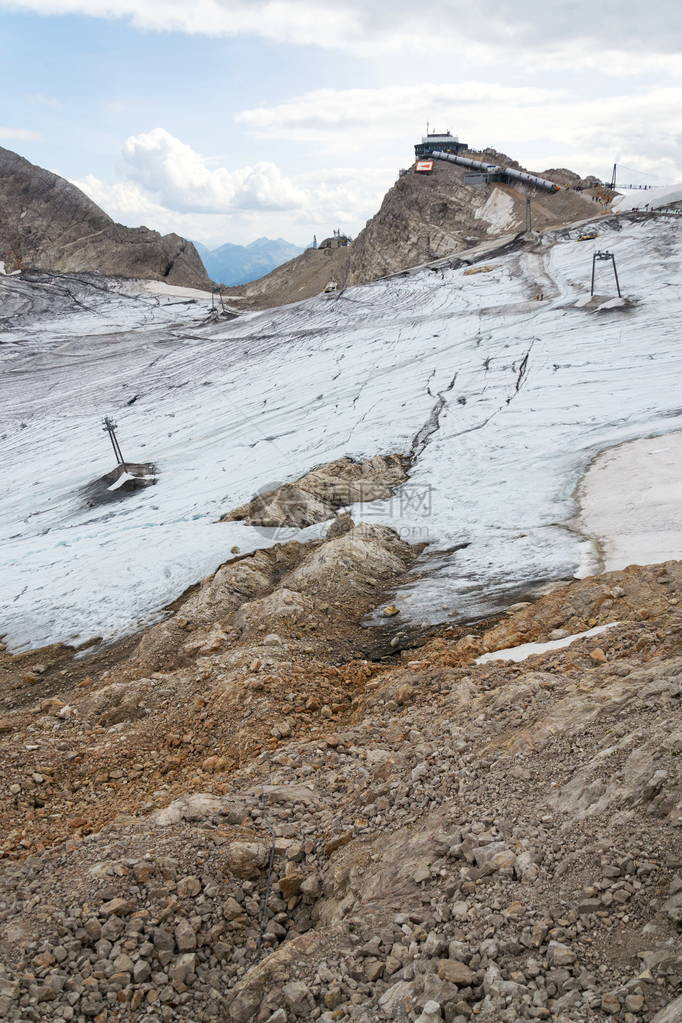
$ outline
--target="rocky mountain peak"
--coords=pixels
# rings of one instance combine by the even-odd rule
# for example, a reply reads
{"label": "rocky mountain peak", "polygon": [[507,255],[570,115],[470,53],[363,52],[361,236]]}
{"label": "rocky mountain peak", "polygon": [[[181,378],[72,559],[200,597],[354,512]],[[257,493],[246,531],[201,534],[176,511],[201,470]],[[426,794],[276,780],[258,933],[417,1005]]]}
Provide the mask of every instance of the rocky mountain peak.
{"label": "rocky mountain peak", "polygon": [[[365,283],[401,270],[447,256],[482,242],[523,231],[526,223],[526,198],[532,197],[532,223],[535,230],[592,217],[597,211],[591,190],[597,179],[582,179],[571,171],[546,172],[545,176],[563,187],[556,193],[530,193],[525,185],[496,182],[479,185],[469,184],[467,168],[436,159],[431,173],[418,173],[415,166],[400,176],[387,192],[378,211],[350,245],[309,250],[265,276],[235,291],[240,300],[260,308],[299,300],[320,292],[332,280],[340,287]],[[516,160],[492,148],[470,154],[476,159],[525,171]]]}
{"label": "rocky mountain peak", "polygon": [[192,243],[176,234],[162,235],[145,227],[129,228],[117,223],[79,189],[63,178],[30,162],[12,151],[0,147],[0,260],[4,261],[7,270],[26,269],[63,272],[97,272],[105,275],[160,280],[171,284],[202,288],[208,287],[210,282],[199,256]]}

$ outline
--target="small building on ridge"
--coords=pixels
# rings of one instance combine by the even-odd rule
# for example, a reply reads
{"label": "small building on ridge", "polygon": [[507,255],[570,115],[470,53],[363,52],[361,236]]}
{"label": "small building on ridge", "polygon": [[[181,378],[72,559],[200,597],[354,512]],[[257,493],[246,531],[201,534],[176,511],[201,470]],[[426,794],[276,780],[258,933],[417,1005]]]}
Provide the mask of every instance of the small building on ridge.
{"label": "small building on ridge", "polygon": [[458,137],[451,134],[449,130],[443,133],[427,133],[427,135],[422,137],[421,143],[416,144],[414,148],[415,152],[415,160],[421,160],[428,159],[435,151],[439,151],[456,154],[468,150],[468,144],[459,141]]}

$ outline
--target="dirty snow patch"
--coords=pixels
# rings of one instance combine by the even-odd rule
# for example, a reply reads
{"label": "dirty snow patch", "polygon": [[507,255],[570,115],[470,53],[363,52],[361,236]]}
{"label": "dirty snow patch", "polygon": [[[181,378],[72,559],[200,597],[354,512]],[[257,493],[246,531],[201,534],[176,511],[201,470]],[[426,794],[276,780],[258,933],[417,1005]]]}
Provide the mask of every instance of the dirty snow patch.
{"label": "dirty snow patch", "polygon": [[501,231],[508,230],[516,221],[514,203],[512,197],[496,187],[483,206],[475,214],[476,218],[488,221],[488,234],[497,234]]}
{"label": "dirty snow patch", "polygon": [[513,647],[487,653],[478,657],[475,663],[484,664],[493,661],[501,660],[522,661],[531,656],[566,647],[580,639],[596,636],[620,624],[620,622],[614,622],[599,626],[586,631],[551,641],[534,643],[528,643]]}
{"label": "dirty snow patch", "polygon": [[641,439],[605,451],[591,465],[582,484],[579,531],[601,541],[604,571],[620,570],[631,564],[653,564],[682,557],[682,480],[679,469],[682,452],[682,432],[674,432],[663,436]]}
{"label": "dirty snow patch", "polygon": [[658,209],[675,202],[682,202],[682,184],[678,183],[676,185],[650,189],[626,191],[622,196],[618,196],[612,203],[612,208],[619,213],[643,208]]}
{"label": "dirty snow patch", "polygon": [[162,296],[210,301],[212,296],[211,292],[194,288],[172,285],[159,281],[151,280],[139,281],[139,290]]}

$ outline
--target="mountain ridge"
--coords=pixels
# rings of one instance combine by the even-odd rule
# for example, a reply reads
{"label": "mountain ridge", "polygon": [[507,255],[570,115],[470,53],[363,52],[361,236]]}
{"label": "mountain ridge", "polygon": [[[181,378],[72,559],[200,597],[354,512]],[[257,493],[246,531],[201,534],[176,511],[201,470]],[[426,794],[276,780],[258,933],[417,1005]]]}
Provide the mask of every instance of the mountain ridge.
{"label": "mountain ridge", "polygon": [[36,165],[10,150],[0,147],[0,256],[8,271],[29,269],[56,272],[95,272],[105,275],[165,281],[170,284],[209,289],[211,283],[194,245],[177,234],[162,235],[145,227],[129,228],[117,223],[76,186],[58,175]]}
{"label": "mountain ridge", "polygon": [[[265,308],[304,299],[321,292],[331,280],[340,288],[369,282],[380,277],[441,258],[488,240],[524,230],[528,191],[525,186],[496,183],[475,186],[465,183],[466,168],[436,159],[431,174],[416,173],[415,166],[399,177],[387,192],[377,212],[347,247],[309,249],[264,277],[235,289],[230,295],[244,308]],[[563,186],[559,192],[535,194],[532,198],[532,226],[539,230],[589,218],[601,210],[593,198],[598,184],[595,178],[583,179],[572,171],[563,169],[545,172],[545,176]],[[524,171],[521,164],[504,154],[488,149],[480,158]]]}

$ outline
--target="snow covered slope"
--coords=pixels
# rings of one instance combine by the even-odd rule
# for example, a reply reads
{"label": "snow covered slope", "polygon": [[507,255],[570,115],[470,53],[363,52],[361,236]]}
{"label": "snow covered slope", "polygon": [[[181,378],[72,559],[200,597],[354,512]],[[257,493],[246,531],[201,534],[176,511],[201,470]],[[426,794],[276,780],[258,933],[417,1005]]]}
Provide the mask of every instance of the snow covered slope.
{"label": "snow covered slope", "polygon": [[636,190],[626,191],[621,195],[617,196],[612,205],[615,210],[622,212],[639,209],[656,209],[675,203],[682,202],[682,184],[643,190]]}
{"label": "snow covered slope", "polygon": [[[235,543],[244,551],[273,542],[266,530],[214,520],[263,487],[297,477],[315,465],[346,454],[362,458],[385,452],[414,451],[417,460],[410,480],[392,501],[355,510],[362,518],[393,524],[408,539],[432,541],[412,581],[396,598],[404,616],[423,622],[484,613],[510,600],[518,585],[572,574],[587,551],[581,537],[562,525],[574,512],[573,489],[594,454],[618,442],[680,428],[681,294],[678,284],[682,247],[676,221],[620,219],[600,224],[601,236],[591,245],[576,241],[580,228],[547,237],[535,249],[485,259],[493,271],[465,276],[464,268],[423,271],[225,322],[202,325],[207,307],[175,297],[109,290],[101,279],[0,277],[1,446],[5,493],[0,512],[0,629],[13,649],[121,635],[152,619],[163,605],[228,558]],[[124,455],[132,461],[155,463],[160,473],[158,484],[116,503],[89,508],[84,488],[114,466],[100,419],[114,414]],[[615,252],[624,292],[636,305],[597,314],[575,306],[589,285],[593,246]]]}
{"label": "snow covered slope", "polygon": [[682,551],[682,478],[679,473],[682,462],[682,432],[673,432],[663,437],[643,438],[610,449],[599,456],[590,467],[580,486],[580,513],[578,527],[583,534],[601,539],[601,561],[604,571],[617,571],[633,563],[651,564],[679,558]]}

